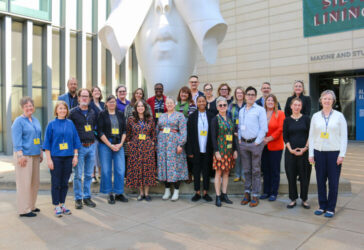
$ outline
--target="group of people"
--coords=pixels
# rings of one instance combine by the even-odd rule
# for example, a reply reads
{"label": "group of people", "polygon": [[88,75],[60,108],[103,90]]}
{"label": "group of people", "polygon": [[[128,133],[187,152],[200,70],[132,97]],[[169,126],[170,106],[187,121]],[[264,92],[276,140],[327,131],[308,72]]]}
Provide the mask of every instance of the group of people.
{"label": "group of people", "polygon": [[[127,88],[123,86],[116,87],[116,96],[110,94],[103,103],[103,97],[99,87],[77,89],[77,79],[71,78],[68,82],[68,92],[60,97],[54,108],[55,119],[48,123],[43,139],[40,123],[33,115],[35,110],[33,100],[29,97],[23,97],[20,104],[24,113],[13,122],[12,132],[16,172],[18,212],[20,216],[33,217],[40,211],[35,205],[39,183],[39,165],[42,161],[44,150],[51,175],[52,197],[56,217],[72,213],[65,205],[70,175],[74,171],[73,189],[76,209],[81,209],[84,205],[95,208],[96,204],[91,198],[91,184],[94,170],[98,168],[101,175],[100,192],[106,194],[109,205],[117,201],[128,202],[124,194],[124,179],[127,187],[139,190],[138,201],[150,201],[149,188],[160,182],[166,185],[162,200],[178,201],[180,183],[185,180],[188,184],[193,179],[195,193],[191,201],[196,202],[202,199],[208,202],[214,201],[209,194],[210,176],[214,175],[214,183],[216,195],[215,204],[219,207],[224,203],[231,204],[227,191],[230,171],[235,168],[235,182],[244,181],[242,204],[257,207],[260,200],[276,201],[278,193],[282,153],[285,147],[285,169],[289,185],[289,197],[291,201],[286,208],[295,208],[298,198],[302,200],[301,204],[306,210],[310,208],[307,197],[312,165],[316,168],[319,208],[315,211],[316,215],[334,216],[341,168],[347,145],[347,125],[343,114],[332,109],[337,97],[332,90],[323,91],[319,101],[323,109],[310,118],[311,100],[305,93],[303,81],[294,81],[293,95],[288,98],[283,112],[275,94],[271,94],[271,84],[265,81],[261,87],[262,97],[257,100],[257,91],[253,86],[235,88],[233,96],[231,87],[225,82],[218,87],[216,99],[213,94],[213,85],[208,83],[203,86],[203,92],[199,91],[199,77],[194,75],[189,78],[189,87],[180,88],[176,100],[163,94],[164,87],[162,83],[154,84],[155,95],[146,100],[143,88],[138,88],[133,92],[131,100],[127,100]],[[298,197],[297,179],[300,183],[300,196]],[[329,179],[329,191],[327,196],[326,183]],[[203,180],[202,194],[200,189],[201,175]],[[261,193],[261,176],[263,176],[263,190]]]}

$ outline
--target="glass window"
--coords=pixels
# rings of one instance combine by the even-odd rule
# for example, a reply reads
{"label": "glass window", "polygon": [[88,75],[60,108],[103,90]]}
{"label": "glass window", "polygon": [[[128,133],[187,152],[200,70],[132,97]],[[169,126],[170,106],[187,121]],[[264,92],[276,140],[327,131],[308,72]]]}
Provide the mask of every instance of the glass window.
{"label": "glass window", "polygon": [[92,87],[92,61],[93,63],[92,56],[92,38],[91,36],[87,36],[86,43],[86,87],[89,89],[93,88]]}
{"label": "glass window", "polygon": [[87,1],[83,1],[83,6],[85,17],[83,18],[84,22],[84,28],[85,32],[91,33],[92,31],[92,19],[93,5],[93,1],[91,0]]}
{"label": "glass window", "polygon": [[[3,121],[4,115],[1,115],[0,118],[0,151],[1,153],[4,149],[3,148]],[[2,23],[0,19],[0,61],[2,58]],[[0,67],[0,96],[4,96],[2,95],[3,91],[2,72],[2,67]],[[4,111],[3,110],[3,106],[4,98],[0,98],[0,112]],[[0,4],[1,6],[1,1]]]}
{"label": "glass window", "polygon": [[75,33],[71,33],[70,40],[70,77],[74,77],[77,78],[77,42],[77,38]]}
{"label": "glass window", "polygon": [[0,10],[7,11],[7,0],[0,0]]}
{"label": "glass window", "polygon": [[70,1],[66,1],[66,19],[69,24],[70,29],[75,30],[77,30],[77,21],[78,1],[76,0],[72,0]]}
{"label": "glass window", "polygon": [[106,65],[106,48],[102,46],[101,49],[101,85],[99,86],[101,89],[102,94],[105,98],[106,96],[106,83],[107,79],[106,74],[107,74]]}
{"label": "glass window", "polygon": [[52,95],[53,109],[55,105],[55,104],[58,99],[58,97],[60,94],[60,35],[59,30],[53,30],[52,37]]}
{"label": "glass window", "polygon": [[12,67],[11,77],[12,85],[11,104],[12,110],[12,122],[17,117],[22,114],[22,110],[19,104],[21,98],[22,98],[25,87],[23,83],[23,50],[22,46],[23,34],[22,35],[23,24],[18,22],[12,22],[12,44],[11,49],[12,63],[11,67]]}
{"label": "glass window", "polygon": [[31,0],[33,1],[25,0],[11,0],[10,3],[10,12],[11,12],[22,15],[40,19],[47,20],[51,21],[51,0]]}

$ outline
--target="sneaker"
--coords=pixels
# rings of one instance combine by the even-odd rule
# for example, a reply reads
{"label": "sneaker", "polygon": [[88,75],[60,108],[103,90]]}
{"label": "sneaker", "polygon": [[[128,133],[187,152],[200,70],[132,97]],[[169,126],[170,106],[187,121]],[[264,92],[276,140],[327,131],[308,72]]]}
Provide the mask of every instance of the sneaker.
{"label": "sneaker", "polygon": [[263,200],[268,198],[271,197],[267,194],[262,194],[259,198]]}
{"label": "sneaker", "polygon": [[60,206],[58,206],[54,209],[55,215],[55,217],[62,217],[63,212]]}
{"label": "sneaker", "polygon": [[151,196],[147,195],[146,194],[145,199],[148,203],[149,202],[152,200]]}
{"label": "sneaker", "polygon": [[330,218],[334,217],[334,212],[328,211],[324,214],[324,217],[329,218]]}
{"label": "sneaker", "polygon": [[319,209],[315,211],[314,214],[319,216],[325,213],[325,210]]}
{"label": "sneaker", "polygon": [[122,194],[117,194],[119,195],[115,195],[115,200],[117,201],[124,202],[128,202],[128,199]]}
{"label": "sneaker", "polygon": [[92,177],[92,183],[97,183],[98,181],[96,177]]}
{"label": "sneaker", "polygon": [[78,200],[76,200],[75,203],[75,208],[78,209],[82,209],[83,207],[82,200],[80,199]]}
{"label": "sneaker", "polygon": [[18,216],[23,217],[34,217],[38,215],[32,212],[30,212],[25,214],[21,214]]}
{"label": "sneaker", "polygon": [[203,194],[202,200],[203,198],[206,202],[210,202],[214,200],[207,194],[206,194],[204,196]]}
{"label": "sneaker", "polygon": [[240,177],[236,177],[236,179],[235,177],[233,181],[236,182],[238,182],[242,179]]}
{"label": "sneaker", "polygon": [[115,198],[113,194],[110,194],[108,198],[108,203],[111,204],[115,204]]}
{"label": "sneaker", "polygon": [[141,201],[146,198],[145,195],[139,195],[137,199],[137,201]]}
{"label": "sneaker", "polygon": [[247,205],[251,200],[250,193],[245,193],[243,200],[241,201],[241,205]]}
{"label": "sneaker", "polygon": [[276,201],[277,197],[278,196],[272,195],[269,197],[269,201]]}
{"label": "sneaker", "polygon": [[62,205],[61,209],[62,209],[63,214],[68,215],[72,214],[70,210],[65,207],[65,205]]}
{"label": "sneaker", "polygon": [[83,202],[86,206],[94,208],[92,207],[96,207],[96,203],[95,203],[90,199],[92,198],[85,198],[87,199],[83,199]]}
{"label": "sneaker", "polygon": [[191,200],[194,202],[196,202],[200,200],[201,199],[201,195],[196,193],[195,194],[192,198]]}

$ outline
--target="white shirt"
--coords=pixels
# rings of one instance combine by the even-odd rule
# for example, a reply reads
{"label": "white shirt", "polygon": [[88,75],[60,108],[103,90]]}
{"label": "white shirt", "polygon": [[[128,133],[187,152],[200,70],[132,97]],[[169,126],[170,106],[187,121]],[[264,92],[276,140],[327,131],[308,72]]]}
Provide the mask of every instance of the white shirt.
{"label": "white shirt", "polygon": [[[312,116],[309,134],[309,156],[312,157],[314,156],[314,150],[323,151],[340,151],[339,156],[341,157],[345,157],[347,146],[348,139],[347,128],[347,123],[342,113],[335,110],[333,110],[329,119],[325,119],[323,116],[322,111],[317,112]],[[320,133],[324,133],[328,133],[328,138],[322,138]],[[326,128],[326,123],[327,125],[327,131]]]}
{"label": "white shirt", "polygon": [[[199,114],[198,121],[198,129],[199,143],[200,153],[206,153],[207,138],[208,132],[208,122],[206,112],[200,113],[202,112],[198,111],[198,116]],[[201,133],[201,131],[206,131],[206,136],[202,136]]]}

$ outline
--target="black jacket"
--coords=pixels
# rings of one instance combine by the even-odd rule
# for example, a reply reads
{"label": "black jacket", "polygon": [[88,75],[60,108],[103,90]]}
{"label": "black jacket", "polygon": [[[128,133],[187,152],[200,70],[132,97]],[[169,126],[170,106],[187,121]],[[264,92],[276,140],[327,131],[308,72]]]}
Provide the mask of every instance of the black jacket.
{"label": "black jacket", "polygon": [[[189,155],[194,155],[193,161],[198,161],[199,159],[200,152],[199,143],[198,123],[199,113],[197,109],[196,111],[189,116],[187,124],[187,133],[186,154]],[[208,155],[208,159],[212,158],[212,151],[211,130],[211,121],[214,116],[215,115],[208,111],[206,111],[206,114],[208,122],[208,131],[206,148],[206,152]]]}
{"label": "black jacket", "polygon": [[[81,143],[91,143],[95,141],[95,131],[97,119],[96,115],[92,108],[89,105],[88,110],[86,117],[81,111],[80,107],[76,107],[72,109],[71,109],[69,117],[70,120],[72,120],[75,126],[81,141]],[[90,125],[91,127],[91,131],[86,132],[85,127],[85,125]]]}
{"label": "black jacket", "polygon": [[[115,110],[115,114],[118,120],[119,128],[119,135],[112,135],[111,121],[108,110],[104,110],[99,113],[97,127],[98,137],[101,138],[103,134],[104,135],[110,140],[111,139],[112,140],[111,144],[119,144],[121,141],[122,135],[126,133],[126,125],[124,116],[123,112],[119,111],[120,110]],[[100,139],[101,143],[104,143],[101,141]]]}
{"label": "black jacket", "polygon": [[99,102],[100,105],[102,110],[100,112],[100,110],[96,105],[93,100],[90,102],[90,107],[95,111],[97,118],[99,114],[103,109],[104,111],[105,105],[105,103],[103,102]]}
{"label": "black jacket", "polygon": [[[219,151],[218,146],[217,137],[218,139],[219,131],[218,116],[214,116],[212,120],[211,121],[211,138],[213,150],[213,153],[215,153]],[[234,136],[233,134],[233,144],[232,142],[233,147],[233,151],[236,151],[238,147],[238,143],[237,136]],[[227,119],[231,120],[230,118]]]}
{"label": "black jacket", "polygon": [[[311,111],[311,98],[308,96],[300,95],[299,97],[302,101],[302,107],[301,114],[306,115],[310,117]],[[285,116],[287,117],[291,115],[292,113],[291,106],[290,108],[292,99],[296,97],[295,94],[294,96],[288,97],[286,102],[285,109]]]}

